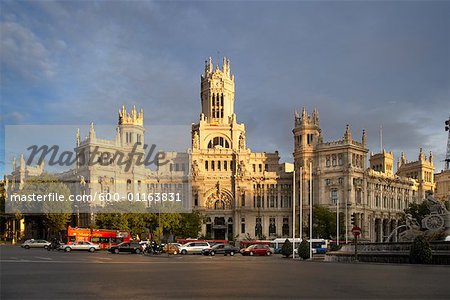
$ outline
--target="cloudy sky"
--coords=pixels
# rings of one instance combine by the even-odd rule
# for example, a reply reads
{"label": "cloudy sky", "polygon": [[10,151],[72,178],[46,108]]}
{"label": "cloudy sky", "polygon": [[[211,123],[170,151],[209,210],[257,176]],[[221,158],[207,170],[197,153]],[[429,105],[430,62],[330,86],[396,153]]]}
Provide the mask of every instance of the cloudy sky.
{"label": "cloudy sky", "polygon": [[[324,140],[336,140],[342,137],[346,124],[350,124],[354,138],[360,138],[363,127],[367,130],[369,148],[375,152],[380,150],[379,129],[382,123],[384,147],[397,155],[403,150],[409,159],[416,159],[420,147],[433,151],[438,172],[443,166],[447,138],[443,124],[450,114],[450,1],[350,1],[344,2],[308,1],[266,2],[224,2],[202,1],[195,2],[105,1],[98,2],[2,1],[0,13],[1,29],[1,126],[19,124],[87,124],[92,121],[98,124],[116,124],[117,110],[122,104],[144,107],[146,127],[165,124],[190,124],[198,121],[200,109],[199,87],[205,59],[211,55],[217,63],[222,56],[230,57],[232,70],[236,79],[236,98],[235,105],[238,121],[246,124],[248,145],[255,151],[280,151],[283,160],[292,161],[293,140],[292,136],[294,110],[318,108]],[[4,130],[0,130],[1,172],[10,170],[12,162],[4,160]]]}

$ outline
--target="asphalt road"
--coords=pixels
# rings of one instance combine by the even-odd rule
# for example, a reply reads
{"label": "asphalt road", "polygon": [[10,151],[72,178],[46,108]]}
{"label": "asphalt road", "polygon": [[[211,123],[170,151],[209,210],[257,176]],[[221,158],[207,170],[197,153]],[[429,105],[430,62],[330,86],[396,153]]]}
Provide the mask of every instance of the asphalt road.
{"label": "asphalt road", "polygon": [[91,253],[83,252],[51,252],[41,249],[26,250],[15,246],[4,246],[0,247],[1,275],[1,299],[145,299],[226,298],[230,299],[241,298],[253,299],[318,298],[349,299],[384,298],[434,299],[450,297],[450,266],[393,265],[371,264],[349,264],[318,262],[304,262],[284,259],[277,255],[270,257],[217,256],[213,257],[195,256],[148,256],[124,254],[115,255],[104,252]]}

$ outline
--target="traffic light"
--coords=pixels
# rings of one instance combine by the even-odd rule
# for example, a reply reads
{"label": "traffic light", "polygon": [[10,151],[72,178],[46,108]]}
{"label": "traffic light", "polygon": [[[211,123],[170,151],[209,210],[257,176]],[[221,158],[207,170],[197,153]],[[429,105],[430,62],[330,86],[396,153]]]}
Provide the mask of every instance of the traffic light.
{"label": "traffic light", "polygon": [[445,129],[447,131],[449,131],[450,129],[450,119],[446,121],[445,122],[445,126],[446,124]]}
{"label": "traffic light", "polygon": [[351,218],[351,224],[355,226],[356,226],[356,214],[354,213],[352,213]]}

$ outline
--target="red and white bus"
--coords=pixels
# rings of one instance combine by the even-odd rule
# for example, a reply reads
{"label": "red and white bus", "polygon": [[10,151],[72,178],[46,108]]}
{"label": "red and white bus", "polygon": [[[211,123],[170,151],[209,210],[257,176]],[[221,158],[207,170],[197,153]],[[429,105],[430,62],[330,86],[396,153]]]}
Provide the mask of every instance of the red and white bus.
{"label": "red and white bus", "polygon": [[99,244],[101,249],[105,249],[119,244],[123,242],[130,242],[130,231],[118,230],[99,229],[79,228],[73,228],[69,225],[67,234],[68,242],[71,243],[77,241],[87,241],[91,242],[95,244]]}

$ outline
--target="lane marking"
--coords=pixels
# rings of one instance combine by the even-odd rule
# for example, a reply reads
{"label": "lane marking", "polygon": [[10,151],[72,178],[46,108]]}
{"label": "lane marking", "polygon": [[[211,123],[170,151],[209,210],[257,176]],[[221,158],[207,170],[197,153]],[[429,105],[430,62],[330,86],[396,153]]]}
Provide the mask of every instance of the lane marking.
{"label": "lane marking", "polygon": [[40,259],[45,260],[49,260],[50,261],[54,259],[47,257],[38,257],[36,256],[34,257]]}

